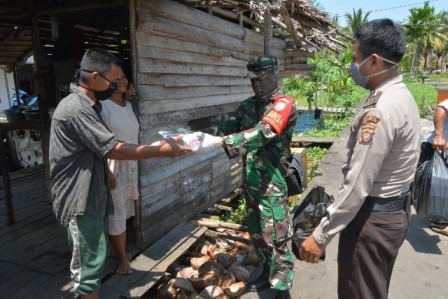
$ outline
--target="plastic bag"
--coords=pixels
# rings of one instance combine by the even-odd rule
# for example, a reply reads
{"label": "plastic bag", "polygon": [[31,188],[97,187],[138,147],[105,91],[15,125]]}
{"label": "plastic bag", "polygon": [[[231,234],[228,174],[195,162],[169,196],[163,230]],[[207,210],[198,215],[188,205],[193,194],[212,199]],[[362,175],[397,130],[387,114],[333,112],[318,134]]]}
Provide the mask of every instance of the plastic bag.
{"label": "plastic bag", "polygon": [[433,160],[432,175],[430,197],[427,208],[427,218],[431,220],[440,221],[444,222],[448,221],[448,175],[447,152],[443,150],[441,153],[435,154]]}
{"label": "plastic bag", "polygon": [[418,216],[426,218],[430,220],[446,222],[448,219],[448,173],[447,152],[443,150],[441,153],[437,152],[433,155],[432,159],[426,161],[420,162],[417,168],[412,189],[412,202],[416,210]]}
{"label": "plastic bag", "polygon": [[287,170],[284,176],[284,178],[287,184],[288,192],[288,196],[296,195],[303,192],[303,183],[305,182],[305,178],[304,169],[302,163],[300,154],[291,154],[288,160],[288,164],[285,166]]}
{"label": "plastic bag", "polygon": [[[334,198],[326,193],[324,187],[320,186],[314,186],[312,190],[307,195],[294,210],[294,215],[292,220],[293,224],[292,249],[293,254],[295,255],[297,259],[301,259],[299,255],[299,249],[302,243],[314,230],[319,224],[321,220],[327,213],[328,206],[333,202]],[[321,255],[321,260],[325,260],[325,255]]]}
{"label": "plastic bag", "polygon": [[415,209],[418,216],[422,217],[426,217],[427,205],[428,205],[431,188],[432,173],[433,163],[433,159],[425,161],[418,166],[415,174],[414,181],[412,185],[412,203]]}

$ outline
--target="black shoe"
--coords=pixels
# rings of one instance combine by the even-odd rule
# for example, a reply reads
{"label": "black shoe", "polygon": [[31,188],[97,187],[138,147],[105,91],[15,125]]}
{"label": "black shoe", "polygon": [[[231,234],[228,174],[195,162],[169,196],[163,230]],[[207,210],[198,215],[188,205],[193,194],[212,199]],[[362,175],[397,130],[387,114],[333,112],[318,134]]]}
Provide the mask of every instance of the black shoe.
{"label": "black shoe", "polygon": [[278,291],[276,297],[276,299],[292,299],[291,295],[290,294],[289,290],[286,290],[282,291]]}
{"label": "black shoe", "polygon": [[269,274],[265,272],[261,274],[259,278],[258,278],[254,281],[248,284],[247,289],[248,287],[249,292],[257,292],[265,289],[270,287],[269,276]]}

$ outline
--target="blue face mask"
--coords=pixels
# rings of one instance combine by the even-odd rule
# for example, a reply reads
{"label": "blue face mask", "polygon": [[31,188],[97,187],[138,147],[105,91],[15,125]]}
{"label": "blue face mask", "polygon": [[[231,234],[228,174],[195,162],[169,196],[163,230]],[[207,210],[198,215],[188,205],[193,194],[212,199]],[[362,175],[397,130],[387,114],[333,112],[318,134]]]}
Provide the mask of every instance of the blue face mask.
{"label": "blue face mask", "polygon": [[394,65],[388,69],[380,71],[380,72],[366,76],[361,73],[360,70],[361,65],[365,63],[371,56],[369,56],[363,61],[359,64],[352,62],[350,66],[350,75],[356,84],[362,87],[367,89],[367,86],[369,78],[379,75],[388,71],[396,67],[398,67],[398,64],[382,57],[379,57],[383,60],[392,64]]}

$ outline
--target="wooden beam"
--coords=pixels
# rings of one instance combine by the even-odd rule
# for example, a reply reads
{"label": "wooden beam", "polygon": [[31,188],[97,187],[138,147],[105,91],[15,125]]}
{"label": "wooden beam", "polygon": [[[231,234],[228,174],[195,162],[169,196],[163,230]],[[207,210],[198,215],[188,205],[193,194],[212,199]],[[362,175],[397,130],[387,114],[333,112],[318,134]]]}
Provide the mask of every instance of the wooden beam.
{"label": "wooden beam", "polygon": [[297,48],[301,48],[302,46],[302,42],[301,42],[299,37],[290,18],[289,13],[287,9],[283,4],[280,8],[280,13],[287,28],[287,30],[291,36]]}
{"label": "wooden beam", "polygon": [[[225,10],[218,7],[212,7],[212,10],[215,14],[223,16],[229,18],[237,20],[239,20],[241,26],[245,23],[252,26],[262,29],[264,28],[264,24],[255,21],[246,16],[245,16],[241,13],[238,14],[231,11]],[[286,34],[283,31],[275,28],[273,28],[272,31],[274,33],[281,36],[283,36]]]}
{"label": "wooden beam", "polygon": [[[263,43],[263,40],[259,33],[246,28],[241,28],[241,26],[210,15],[199,10],[190,8],[174,1],[173,2],[163,1],[148,0],[139,2],[140,6],[139,15],[141,20],[153,20],[155,15],[164,18],[170,19],[178,23],[183,23],[192,26],[204,29],[210,32],[219,33],[235,37],[241,40],[243,39],[255,43],[259,43],[262,47]],[[272,48],[284,49],[286,44],[284,40],[276,38],[272,38]]]}
{"label": "wooden beam", "polygon": [[270,13],[269,10],[265,10],[264,15],[264,55],[270,55],[271,53],[271,49],[272,31],[272,18]]}
{"label": "wooden beam", "polygon": [[310,58],[314,57],[314,52],[307,51],[307,50],[300,49],[296,49],[294,50],[287,50],[285,51],[286,57],[310,57]]}
{"label": "wooden beam", "polygon": [[247,231],[247,226],[238,224],[221,221],[208,218],[199,218],[201,219],[196,219],[192,220],[192,222],[197,224],[198,225],[207,227],[218,228],[223,228],[230,229],[234,230]]}
{"label": "wooden beam", "polygon": [[338,30],[336,30],[336,32],[339,36],[340,35],[345,38],[352,42],[356,41],[355,40],[354,38]]}
{"label": "wooden beam", "polygon": [[314,70],[316,69],[316,65],[312,64],[307,64],[305,63],[299,64],[295,63],[297,64],[289,64],[285,65],[285,71],[288,70]]}
{"label": "wooden beam", "polygon": [[338,137],[309,137],[297,136],[293,136],[292,141],[292,145],[298,144],[309,143],[329,144],[333,143],[340,140],[340,138]]}
{"label": "wooden beam", "polygon": [[327,38],[334,43],[340,45],[342,47],[347,48],[347,46],[342,42],[328,35],[327,34]]}
{"label": "wooden beam", "polygon": [[284,78],[288,78],[303,77],[307,77],[313,74],[314,70],[308,69],[306,70],[290,70],[280,71],[279,73],[279,77]]}
{"label": "wooden beam", "polygon": [[[82,4],[76,4],[71,6],[69,5],[64,5],[64,7],[50,9],[44,10],[35,9],[33,13],[36,16],[49,16],[57,14],[61,14],[81,11],[88,10],[118,6],[127,6],[127,1],[121,0],[104,0],[102,1],[95,1],[95,3],[86,4],[80,5]],[[29,13],[17,13],[13,14],[9,13],[0,14],[0,20],[29,19]]]}

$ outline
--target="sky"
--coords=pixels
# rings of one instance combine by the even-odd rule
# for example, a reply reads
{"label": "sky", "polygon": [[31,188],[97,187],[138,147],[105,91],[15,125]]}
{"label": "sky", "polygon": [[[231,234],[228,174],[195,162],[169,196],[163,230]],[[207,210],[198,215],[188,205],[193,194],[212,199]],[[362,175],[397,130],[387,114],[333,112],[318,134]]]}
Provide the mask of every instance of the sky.
{"label": "sky", "polygon": [[[364,13],[371,11],[368,20],[371,20],[381,18],[389,18],[395,21],[400,22],[406,19],[410,14],[408,9],[423,7],[425,1],[421,0],[360,0],[356,1],[338,0],[317,0],[323,10],[329,14],[331,19],[335,15],[339,15],[339,24],[345,27],[346,23],[345,13],[349,13],[352,14],[354,8],[356,12],[360,7]],[[448,0],[428,0],[430,6],[435,7],[435,12],[438,13],[443,10],[448,11]]]}

